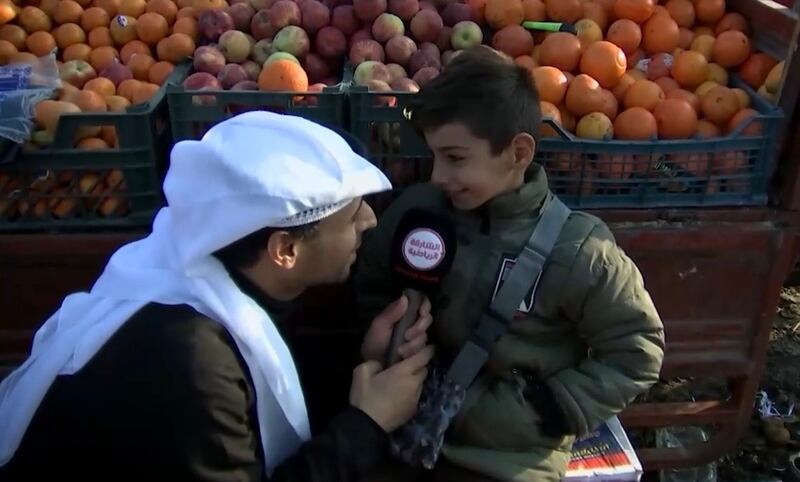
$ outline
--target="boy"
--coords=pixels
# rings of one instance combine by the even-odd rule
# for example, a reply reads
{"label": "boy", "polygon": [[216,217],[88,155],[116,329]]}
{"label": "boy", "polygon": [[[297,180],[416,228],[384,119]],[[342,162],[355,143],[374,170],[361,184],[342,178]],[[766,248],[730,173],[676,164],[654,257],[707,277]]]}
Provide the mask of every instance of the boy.
{"label": "boy", "polygon": [[[564,474],[575,437],[587,433],[618,412],[658,380],[664,349],[663,326],[636,266],[615,243],[612,233],[602,221],[586,213],[572,212],[547,260],[535,296],[523,301],[508,332],[495,344],[486,365],[467,391],[466,399],[447,432],[442,453],[446,461],[482,475],[488,480],[523,481],[558,481]],[[434,322],[431,333],[446,370],[495,294],[504,269],[518,256],[537,223],[543,202],[551,195],[543,168],[532,163],[541,122],[538,94],[529,72],[492,50],[484,47],[460,53],[439,76],[424,87],[409,106],[411,121],[424,136],[435,157],[430,183],[409,187],[382,216],[378,228],[366,236],[356,277],[357,298],[365,321],[398,294],[389,267],[391,240],[398,221],[409,208],[421,208],[450,216],[456,225],[458,246],[453,267],[432,299]]]}

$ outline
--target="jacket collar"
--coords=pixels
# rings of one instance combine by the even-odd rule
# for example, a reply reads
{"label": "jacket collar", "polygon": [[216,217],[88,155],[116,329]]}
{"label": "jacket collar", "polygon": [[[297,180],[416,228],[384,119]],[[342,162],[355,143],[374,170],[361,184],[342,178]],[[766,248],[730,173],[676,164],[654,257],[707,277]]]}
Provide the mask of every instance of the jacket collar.
{"label": "jacket collar", "polygon": [[492,219],[507,219],[519,217],[529,213],[535,213],[543,203],[549,191],[547,178],[544,169],[539,164],[533,164],[526,173],[525,182],[521,187],[513,191],[502,194],[488,201],[482,208]]}

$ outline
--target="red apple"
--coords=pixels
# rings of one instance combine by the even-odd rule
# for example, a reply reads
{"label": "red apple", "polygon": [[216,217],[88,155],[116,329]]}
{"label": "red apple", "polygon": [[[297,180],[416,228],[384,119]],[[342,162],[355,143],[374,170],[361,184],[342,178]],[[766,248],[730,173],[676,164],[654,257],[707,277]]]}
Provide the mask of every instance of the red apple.
{"label": "red apple", "polygon": [[401,78],[395,80],[390,83],[390,85],[394,91],[405,92],[410,92],[414,93],[419,91],[420,89],[419,85],[411,79],[405,78]]}
{"label": "red apple", "polygon": [[371,30],[374,39],[380,43],[385,43],[392,38],[401,35],[405,34],[405,28],[402,20],[398,16],[387,13],[382,13],[374,22]]}
{"label": "red apple", "polygon": [[271,39],[277,31],[270,22],[269,15],[269,10],[259,10],[253,17],[250,24],[250,32],[256,40]]}
{"label": "red apple", "polygon": [[222,34],[234,28],[234,23],[233,19],[229,13],[223,10],[217,9],[210,9],[202,12],[199,16],[197,23],[198,32],[203,39],[212,42],[216,42]]}
{"label": "red apple", "polygon": [[353,5],[341,5],[334,8],[332,12],[331,25],[336,28],[347,37],[355,33],[359,27],[359,20],[355,15]]}
{"label": "red apple", "polygon": [[240,64],[248,75],[248,79],[255,81],[257,80],[261,70],[261,64],[260,64],[253,60],[246,60]]}
{"label": "red apple", "polygon": [[420,5],[418,0],[389,0],[388,7],[389,12],[400,17],[405,22],[410,22],[414,16],[420,11]]}
{"label": "red apple", "polygon": [[100,72],[100,76],[108,78],[117,86],[125,80],[128,80],[134,78],[133,74],[130,68],[117,61],[114,61],[107,67]]}
{"label": "red apple", "polygon": [[387,0],[353,0],[354,11],[356,16],[362,21],[366,23],[371,23],[381,14],[387,11]]}
{"label": "red apple", "polygon": [[424,67],[415,73],[412,79],[414,81],[422,88],[429,82],[439,75],[440,70],[433,67]]}
{"label": "red apple", "polygon": [[234,28],[241,31],[248,31],[250,26],[251,21],[256,12],[249,3],[243,2],[245,3],[239,3],[232,5],[226,10],[232,18],[234,22]]}
{"label": "red apple", "polygon": [[301,28],[297,26],[291,25],[280,30],[276,35],[273,41],[273,47],[278,51],[290,53],[301,60],[310,50],[310,40],[307,33]]}
{"label": "red apple", "polygon": [[226,63],[226,59],[222,52],[216,48],[211,46],[201,46],[196,49],[193,58],[193,66],[195,71],[208,73],[214,76],[218,75],[222,70]]}
{"label": "red apple", "polygon": [[373,40],[362,40],[358,42],[351,48],[349,57],[352,64],[357,66],[363,62],[370,60],[372,61],[383,62],[385,57],[383,47],[377,42]]}
{"label": "red apple", "polygon": [[258,86],[257,82],[250,80],[246,80],[238,83],[233,86],[230,90],[236,91],[249,90],[258,90]]}
{"label": "red apple", "polygon": [[380,80],[388,83],[391,79],[391,75],[387,67],[383,63],[375,61],[365,61],[356,67],[353,77],[354,83],[361,85],[366,85],[369,80]]}
{"label": "red apple", "polygon": [[386,44],[385,50],[387,61],[399,64],[403,66],[407,66],[411,56],[419,49],[413,40],[405,36],[397,36],[390,39]]}
{"label": "red apple", "polygon": [[410,25],[410,29],[415,39],[419,42],[434,42],[438,37],[440,32],[444,25],[442,19],[436,11],[424,9],[418,12],[411,21]]}
{"label": "red apple", "polygon": [[321,28],[317,34],[315,40],[315,49],[318,54],[327,58],[333,58],[343,56],[347,51],[347,41],[344,34],[336,28],[331,26]]}
{"label": "red apple", "polygon": [[331,18],[331,13],[327,6],[316,0],[308,0],[301,6],[301,17],[303,29],[310,35],[317,33],[322,28],[330,24]]}
{"label": "red apple", "polygon": [[445,26],[453,27],[458,23],[462,21],[468,21],[472,20],[471,8],[466,3],[452,3],[444,8],[441,15]]}
{"label": "red apple", "polygon": [[237,63],[242,62],[248,58],[251,52],[252,45],[247,35],[242,32],[235,30],[231,30],[222,34],[219,39],[219,49],[225,57],[227,61]]}
{"label": "red apple", "polygon": [[350,38],[349,43],[350,49],[357,43],[363,40],[374,40],[372,36],[369,28],[362,28],[354,33]]}
{"label": "red apple", "polygon": [[290,25],[301,26],[301,12],[299,6],[290,0],[277,0],[269,10],[269,18],[270,22],[275,29],[279,30]]}

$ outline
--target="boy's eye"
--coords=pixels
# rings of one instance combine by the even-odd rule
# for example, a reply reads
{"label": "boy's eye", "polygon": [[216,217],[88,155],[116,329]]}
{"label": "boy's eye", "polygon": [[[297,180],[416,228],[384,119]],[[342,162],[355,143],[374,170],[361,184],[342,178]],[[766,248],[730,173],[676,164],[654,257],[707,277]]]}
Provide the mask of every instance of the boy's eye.
{"label": "boy's eye", "polygon": [[456,163],[464,160],[464,157],[451,155],[448,157],[451,162]]}

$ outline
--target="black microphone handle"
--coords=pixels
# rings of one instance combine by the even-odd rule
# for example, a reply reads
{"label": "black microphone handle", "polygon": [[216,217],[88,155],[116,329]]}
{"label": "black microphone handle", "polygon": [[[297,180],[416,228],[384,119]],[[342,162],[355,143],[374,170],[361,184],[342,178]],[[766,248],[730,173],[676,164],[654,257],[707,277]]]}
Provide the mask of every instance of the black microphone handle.
{"label": "black microphone handle", "polygon": [[408,306],[404,315],[396,324],[393,330],[386,356],[386,368],[401,360],[401,356],[398,353],[399,346],[403,344],[405,340],[405,334],[409,327],[417,320],[423,296],[418,290],[410,289],[405,289],[404,292],[408,300]]}

